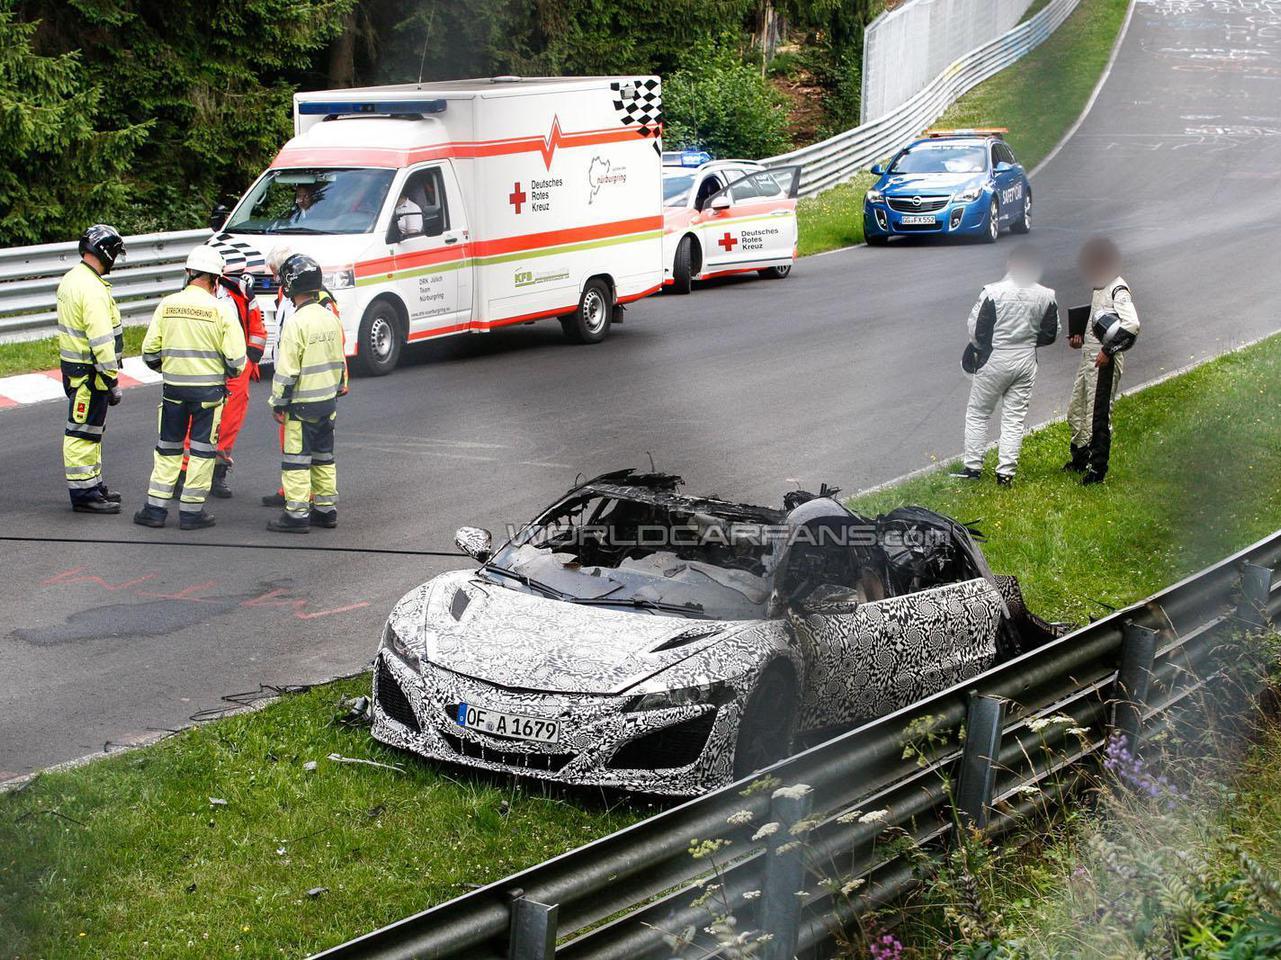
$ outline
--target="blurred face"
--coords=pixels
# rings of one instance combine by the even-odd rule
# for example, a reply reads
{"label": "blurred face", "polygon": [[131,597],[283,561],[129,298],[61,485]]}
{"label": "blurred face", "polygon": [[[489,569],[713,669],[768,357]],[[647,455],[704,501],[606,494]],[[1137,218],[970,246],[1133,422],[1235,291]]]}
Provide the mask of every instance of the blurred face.
{"label": "blurred face", "polygon": [[1027,257],[1011,258],[1009,265],[1009,271],[1011,275],[1018,283],[1028,285],[1039,282],[1043,272],[1042,264],[1035,258]]}
{"label": "blurred face", "polygon": [[314,204],[314,186],[307,184],[298,184],[295,189],[295,203],[299,209],[305,210]]}
{"label": "blurred face", "polygon": [[1112,249],[1088,245],[1082,250],[1079,260],[1079,269],[1084,279],[1094,287],[1101,287],[1120,273],[1120,259]]}

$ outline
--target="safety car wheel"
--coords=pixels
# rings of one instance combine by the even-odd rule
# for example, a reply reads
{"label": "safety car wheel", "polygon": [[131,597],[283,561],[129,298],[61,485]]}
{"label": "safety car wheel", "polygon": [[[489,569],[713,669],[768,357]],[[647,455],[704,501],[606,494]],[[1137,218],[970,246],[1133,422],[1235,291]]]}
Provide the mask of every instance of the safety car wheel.
{"label": "safety car wheel", "polygon": [[1000,219],[999,206],[997,201],[994,197],[990,204],[984,239],[986,242],[993,243],[998,240],[1000,232]]}
{"label": "safety car wheel", "polygon": [[574,342],[586,344],[599,343],[605,338],[608,332],[613,312],[612,296],[608,285],[601,278],[593,278],[585,285],[578,307],[574,313],[561,319],[562,328],[567,338]]}
{"label": "safety car wheel", "polygon": [[377,300],[368,307],[361,322],[358,335],[357,353],[351,364],[358,373],[368,376],[380,376],[389,374],[397,365],[406,339],[399,314],[394,305],[386,300]]}
{"label": "safety car wheel", "polygon": [[693,262],[693,238],[687,235],[679,241],[675,254],[673,268],[673,281],[671,288],[674,293],[684,295],[692,292]]}
{"label": "safety car wheel", "polygon": [[758,271],[759,276],[766,279],[783,279],[790,275],[792,265],[789,264],[765,268]]}
{"label": "safety car wheel", "polygon": [[734,779],[741,779],[790,755],[792,744],[796,703],[795,686],[788,669],[776,663],[767,668],[749,697],[738,727],[734,758]]}
{"label": "safety car wheel", "polygon": [[1030,191],[1025,191],[1024,196],[1022,214],[1019,220],[1015,221],[1011,226],[1011,232],[1018,234],[1026,234],[1030,232],[1031,226],[1031,216],[1032,200]]}
{"label": "safety car wheel", "polygon": [[888,237],[884,235],[868,235],[864,237],[866,245],[871,246],[885,246],[888,241]]}

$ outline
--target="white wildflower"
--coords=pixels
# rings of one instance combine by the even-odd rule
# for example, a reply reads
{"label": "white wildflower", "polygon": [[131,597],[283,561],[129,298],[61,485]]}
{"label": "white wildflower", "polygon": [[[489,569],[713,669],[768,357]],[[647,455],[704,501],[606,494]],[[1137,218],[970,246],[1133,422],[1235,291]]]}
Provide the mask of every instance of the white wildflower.
{"label": "white wildflower", "polygon": [[760,841],[776,834],[781,828],[780,823],[772,821],[761,826],[753,835],[751,839],[754,841]]}
{"label": "white wildflower", "polygon": [[865,881],[861,878],[855,878],[846,882],[841,888],[841,893],[847,897],[863,885]]}
{"label": "white wildflower", "polygon": [[1035,796],[1040,794],[1041,790],[1035,786],[1030,784],[1025,784],[1017,787],[1014,791],[1025,796]]}
{"label": "white wildflower", "polygon": [[860,820],[864,812],[858,809],[854,809],[843,814],[837,817],[836,821],[841,824],[851,824]]}
{"label": "white wildflower", "polygon": [[789,853],[800,848],[801,844],[797,841],[789,841],[781,845],[777,848],[776,853],[781,855]]}
{"label": "white wildflower", "polygon": [[755,900],[761,897],[763,891],[757,890],[752,890],[742,893],[742,899],[749,901]]}
{"label": "white wildflower", "polygon": [[886,809],[868,811],[859,818],[859,823],[864,824],[888,822],[890,812]]}
{"label": "white wildflower", "polygon": [[807,796],[812,792],[812,788],[806,784],[798,784],[788,787],[780,787],[771,795],[775,798],[798,799]]}
{"label": "white wildflower", "polygon": [[734,826],[746,825],[753,820],[753,813],[748,810],[740,810],[730,815],[727,819],[728,824]]}

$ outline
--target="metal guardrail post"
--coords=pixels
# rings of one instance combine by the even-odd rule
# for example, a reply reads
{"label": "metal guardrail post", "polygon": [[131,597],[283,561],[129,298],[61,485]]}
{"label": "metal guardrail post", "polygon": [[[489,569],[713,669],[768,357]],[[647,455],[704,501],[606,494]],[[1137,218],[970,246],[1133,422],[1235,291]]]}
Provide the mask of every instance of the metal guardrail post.
{"label": "metal guardrail post", "polygon": [[1242,595],[1237,611],[1238,618],[1253,630],[1263,630],[1271,624],[1268,610],[1273,572],[1269,567],[1249,562],[1244,562],[1241,571],[1241,581]]}
{"label": "metal guardrail post", "polygon": [[521,892],[511,902],[511,928],[508,960],[554,960],[559,906],[554,904],[550,905],[529,899]]}
{"label": "metal guardrail post", "polygon": [[1112,729],[1125,737],[1127,748],[1133,753],[1136,749],[1142,728],[1143,712],[1149,696],[1152,672],[1159,635],[1158,631],[1127,621],[1123,627],[1121,663],[1117,680]]}
{"label": "metal guardrail post", "polygon": [[768,840],[760,912],[762,930],[774,936],[765,945],[764,960],[792,960],[796,954],[803,903],[796,893],[804,888],[805,870],[803,845],[791,835],[790,828],[811,814],[813,799],[812,792],[807,788],[803,793],[794,788],[782,788],[774,793],[771,799],[771,819],[780,825],[780,829]]}
{"label": "metal guardrail post", "polygon": [[966,735],[955,799],[956,809],[967,818],[974,827],[981,829],[987,826],[995,781],[994,762],[999,752],[1006,703],[1000,698],[970,693],[965,731]]}

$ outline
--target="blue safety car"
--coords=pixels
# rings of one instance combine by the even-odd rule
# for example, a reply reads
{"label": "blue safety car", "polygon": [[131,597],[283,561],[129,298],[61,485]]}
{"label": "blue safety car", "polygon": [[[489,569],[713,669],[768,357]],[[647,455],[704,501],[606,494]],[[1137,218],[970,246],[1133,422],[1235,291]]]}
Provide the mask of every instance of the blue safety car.
{"label": "blue safety car", "polygon": [[863,216],[866,243],[873,245],[885,244],[894,235],[935,235],[973,237],[995,243],[1002,229],[1025,234],[1031,229],[1032,192],[1027,174],[1002,136],[1006,131],[997,127],[980,129],[930,131],[901,150],[888,164],[877,164],[870,171],[880,177],[865,197]]}

